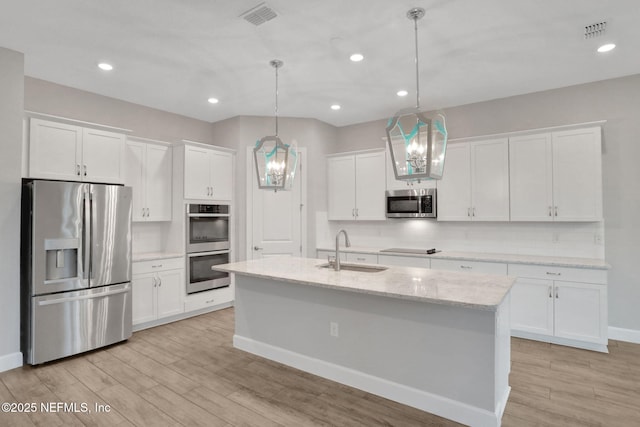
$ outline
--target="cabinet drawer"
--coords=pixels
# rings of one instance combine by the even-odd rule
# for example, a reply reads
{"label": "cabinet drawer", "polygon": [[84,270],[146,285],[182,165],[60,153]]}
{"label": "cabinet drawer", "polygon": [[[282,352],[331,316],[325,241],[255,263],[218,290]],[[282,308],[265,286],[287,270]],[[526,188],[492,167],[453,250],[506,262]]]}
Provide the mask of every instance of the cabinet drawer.
{"label": "cabinet drawer", "polygon": [[395,255],[379,254],[378,257],[378,263],[382,265],[393,266],[404,266],[411,267],[430,268],[430,259],[426,258]]}
{"label": "cabinet drawer", "polygon": [[507,264],[501,263],[459,260],[437,259],[431,259],[431,268],[435,269],[468,272],[485,274],[506,275],[507,273]]}
{"label": "cabinet drawer", "polygon": [[347,252],[346,257],[347,262],[378,264],[378,254],[361,253],[357,253]]}
{"label": "cabinet drawer", "polygon": [[520,277],[525,277],[552,280],[559,280],[575,282],[581,282],[603,284],[607,283],[607,270],[599,270],[575,268],[551,266],[516,264],[509,264],[508,269],[509,275]]}
{"label": "cabinet drawer", "polygon": [[[326,261],[328,258],[328,256],[335,257],[335,251],[317,250],[317,258],[321,259]],[[340,255],[340,259],[341,261],[345,261],[347,260],[346,253],[341,251]]]}
{"label": "cabinet drawer", "polygon": [[153,272],[166,270],[179,269],[185,269],[185,262],[184,258],[181,257],[177,258],[172,258],[155,260],[132,262],[132,274],[140,274]]}
{"label": "cabinet drawer", "polygon": [[189,295],[188,294],[185,300],[185,312],[188,312],[213,307],[233,301],[234,297],[234,289],[232,285],[228,287]]}

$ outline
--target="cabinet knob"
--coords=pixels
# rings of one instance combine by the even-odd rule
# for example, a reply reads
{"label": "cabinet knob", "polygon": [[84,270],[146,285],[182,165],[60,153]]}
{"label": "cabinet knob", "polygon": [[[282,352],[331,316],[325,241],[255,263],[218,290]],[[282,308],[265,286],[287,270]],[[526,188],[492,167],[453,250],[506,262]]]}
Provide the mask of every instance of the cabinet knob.
{"label": "cabinet knob", "polygon": [[254,248],[254,252],[255,251],[263,250],[263,248],[258,246],[254,246],[253,250]]}

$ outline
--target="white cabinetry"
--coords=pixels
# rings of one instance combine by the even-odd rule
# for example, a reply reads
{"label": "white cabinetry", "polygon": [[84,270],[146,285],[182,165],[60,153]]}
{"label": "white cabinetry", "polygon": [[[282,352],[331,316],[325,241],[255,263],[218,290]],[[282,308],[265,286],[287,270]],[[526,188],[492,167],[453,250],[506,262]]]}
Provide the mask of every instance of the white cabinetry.
{"label": "white cabinetry", "polygon": [[[317,257],[326,261],[327,260],[328,260],[330,256],[331,258],[335,257],[335,251],[317,250]],[[345,262],[347,261],[347,257],[345,252],[344,251],[340,251],[340,260]]]}
{"label": "white cabinetry", "polygon": [[512,335],[606,352],[608,319],[607,306],[606,271],[545,266],[534,266],[509,264],[509,274],[519,277],[511,292],[511,323]]}
{"label": "white cabinetry", "polygon": [[431,261],[431,269],[466,272],[486,274],[503,275],[507,275],[507,264],[503,263],[480,261],[456,260],[432,258]]}
{"label": "white cabinetry", "polygon": [[399,255],[379,254],[378,257],[378,263],[382,265],[391,266],[400,266],[411,267],[430,268],[430,259],[421,257],[415,257]]}
{"label": "white cabinetry", "polygon": [[378,264],[378,255],[373,253],[364,253],[350,252],[346,252],[346,261],[353,263],[361,263]]}
{"label": "white cabinetry", "polygon": [[327,158],[328,202],[328,220],[385,220],[385,151],[376,151],[348,155],[332,156]]}
{"label": "white cabinetry", "polygon": [[233,167],[233,156],[230,152],[217,150],[212,147],[208,147],[204,144],[185,144],[184,149],[184,199],[212,200],[221,200],[228,201],[232,199],[233,189],[232,181]]}
{"label": "white cabinetry", "polygon": [[70,124],[31,118],[30,123],[29,154],[29,177],[36,178],[83,181],[106,183],[123,183],[124,177],[124,160],[125,138],[123,134],[102,130],[92,129]]}
{"label": "white cabinetry", "polygon": [[233,278],[232,281],[232,285],[228,287],[187,295],[184,305],[185,312],[189,313],[200,310],[210,310],[213,308],[219,309],[231,306],[234,299],[234,289]]}
{"label": "white cabinetry", "polygon": [[171,316],[180,314],[184,312],[183,298],[185,291],[185,280],[184,257],[150,261],[134,262],[132,268],[132,317],[134,325],[156,321]]}
{"label": "white cabinetry", "polygon": [[172,196],[172,151],[169,144],[158,142],[151,142],[139,139],[129,138],[126,144],[126,153],[125,184],[133,188],[133,221],[170,221],[172,217],[171,206]]}
{"label": "white cabinetry", "polygon": [[450,144],[447,148],[445,168],[443,177],[438,184],[438,221],[509,221],[509,171],[508,138],[501,138],[464,143]]}
{"label": "white cabinetry", "polygon": [[600,221],[602,217],[601,127],[586,128],[514,137],[509,138],[511,221]]}

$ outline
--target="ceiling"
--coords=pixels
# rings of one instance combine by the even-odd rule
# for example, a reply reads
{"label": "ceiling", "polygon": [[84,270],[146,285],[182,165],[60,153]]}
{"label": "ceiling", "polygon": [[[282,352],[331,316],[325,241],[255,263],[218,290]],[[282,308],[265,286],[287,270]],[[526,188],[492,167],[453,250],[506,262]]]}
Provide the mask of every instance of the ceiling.
{"label": "ceiling", "polygon": [[[414,24],[405,15],[413,6],[426,8],[426,16],[418,22],[421,107],[430,110],[640,73],[640,8],[635,0],[544,0],[530,1],[486,0],[269,0],[265,3],[279,16],[256,27],[239,16],[262,2],[258,0],[55,0],[0,0],[0,46],[25,53],[25,75],[211,122],[239,115],[273,116],[275,105],[275,72],[268,62],[276,58],[285,62],[279,73],[279,116],[310,117],[340,126],[388,117],[401,108],[415,106]],[[606,34],[585,40],[584,26],[606,20]],[[607,54],[596,54],[596,47],[611,40],[619,46]],[[96,67],[102,60],[112,64],[115,70],[106,73]],[[348,59],[353,52],[363,53],[365,60],[355,64]],[[400,88],[410,91],[405,99],[395,95]],[[214,96],[221,101],[213,106],[206,100]],[[338,112],[329,108],[335,102],[343,107]]]}

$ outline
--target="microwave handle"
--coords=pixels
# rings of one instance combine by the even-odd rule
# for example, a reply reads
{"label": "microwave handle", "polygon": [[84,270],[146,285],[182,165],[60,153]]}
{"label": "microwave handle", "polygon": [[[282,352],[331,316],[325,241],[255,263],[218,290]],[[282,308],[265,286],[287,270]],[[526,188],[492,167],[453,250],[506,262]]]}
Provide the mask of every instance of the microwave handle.
{"label": "microwave handle", "polygon": [[191,218],[192,217],[197,217],[195,218],[202,217],[208,218],[217,217],[228,217],[231,215],[229,214],[215,214],[195,213],[190,213],[186,215]]}
{"label": "microwave handle", "polygon": [[228,254],[232,251],[227,250],[223,250],[221,251],[199,252],[186,254],[188,258],[202,256],[215,255]]}

